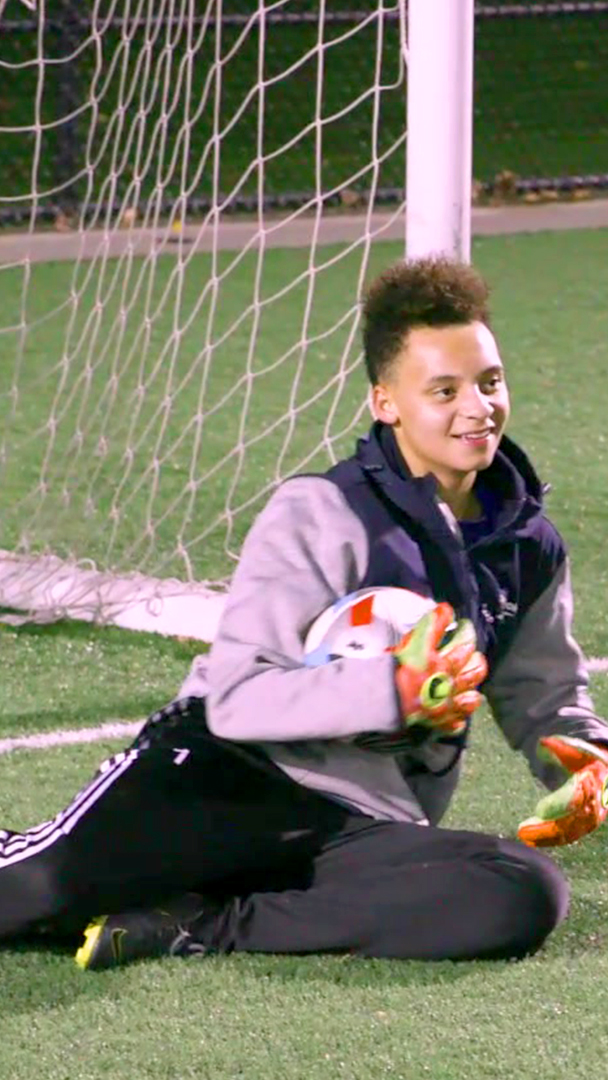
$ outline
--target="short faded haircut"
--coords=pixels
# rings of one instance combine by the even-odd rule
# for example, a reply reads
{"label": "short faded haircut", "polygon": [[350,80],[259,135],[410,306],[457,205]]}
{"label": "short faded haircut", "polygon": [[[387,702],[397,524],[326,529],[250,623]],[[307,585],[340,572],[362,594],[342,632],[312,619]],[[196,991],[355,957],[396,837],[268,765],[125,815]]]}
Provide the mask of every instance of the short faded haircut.
{"label": "short faded haircut", "polygon": [[370,383],[375,385],[390,376],[390,370],[397,355],[405,344],[409,333],[413,328],[461,325],[479,321],[490,327],[489,288],[483,277],[471,265],[446,257],[440,256],[401,261],[389,267],[372,282],[363,298],[363,337],[365,364]]}

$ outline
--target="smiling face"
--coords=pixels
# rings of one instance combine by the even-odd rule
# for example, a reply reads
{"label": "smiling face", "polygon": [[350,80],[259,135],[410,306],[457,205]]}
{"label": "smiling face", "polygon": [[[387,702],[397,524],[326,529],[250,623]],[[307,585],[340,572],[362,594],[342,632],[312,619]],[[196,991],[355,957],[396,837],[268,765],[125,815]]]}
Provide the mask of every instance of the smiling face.
{"label": "smiling face", "polygon": [[435,475],[444,494],[458,496],[471,490],[478,471],[488,467],[492,461],[509,416],[509,397],[497,344],[490,330],[480,321],[443,327],[419,327],[410,331],[387,376],[371,390],[376,417],[393,427],[398,446],[413,476],[423,476],[430,472]]}

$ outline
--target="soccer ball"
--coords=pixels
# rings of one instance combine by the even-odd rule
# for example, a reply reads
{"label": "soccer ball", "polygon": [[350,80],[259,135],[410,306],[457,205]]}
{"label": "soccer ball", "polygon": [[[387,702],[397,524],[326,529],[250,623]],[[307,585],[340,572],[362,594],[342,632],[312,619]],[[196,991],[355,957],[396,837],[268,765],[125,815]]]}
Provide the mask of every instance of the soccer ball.
{"label": "soccer ball", "polygon": [[404,634],[411,630],[424,615],[437,605],[431,598],[423,597],[404,588],[381,586],[363,589],[339,599],[317,617],[308,631],[304,645],[304,661],[307,666],[318,666],[340,657],[364,659],[377,656],[400,642]]}

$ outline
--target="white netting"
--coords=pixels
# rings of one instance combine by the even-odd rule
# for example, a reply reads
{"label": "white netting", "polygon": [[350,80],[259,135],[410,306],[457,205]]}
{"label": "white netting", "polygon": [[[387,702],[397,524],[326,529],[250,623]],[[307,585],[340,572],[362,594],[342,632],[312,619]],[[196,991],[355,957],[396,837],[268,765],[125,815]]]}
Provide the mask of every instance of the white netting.
{"label": "white netting", "polygon": [[[16,0],[10,0],[3,13],[0,52],[0,135],[12,168],[0,170],[0,220],[18,229],[0,230],[0,407],[2,415],[0,508],[6,557],[0,565],[0,604],[38,609],[47,618],[68,611],[101,618],[118,617],[133,595],[145,611],[169,613],[166,597],[229,579],[243,535],[273,486],[293,471],[324,469],[353,444],[353,429],[366,427],[365,381],[360,365],[358,296],[374,265],[373,240],[403,234],[405,0],[367,1],[359,12],[331,12],[325,1],[281,0],[269,3],[175,0],[40,1],[28,27],[7,21],[25,13]],[[169,630],[189,632],[181,601]],[[379,213],[382,197],[393,200]]]}

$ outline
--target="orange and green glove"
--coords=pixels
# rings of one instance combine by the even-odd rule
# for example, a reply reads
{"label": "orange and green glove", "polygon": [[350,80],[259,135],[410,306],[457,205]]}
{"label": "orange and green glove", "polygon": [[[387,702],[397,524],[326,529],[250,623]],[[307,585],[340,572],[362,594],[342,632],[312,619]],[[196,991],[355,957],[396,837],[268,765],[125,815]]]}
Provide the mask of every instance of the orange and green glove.
{"label": "orange and green glove", "polygon": [[395,676],[404,725],[408,728],[419,724],[438,734],[457,735],[465,729],[467,717],[480,705],[482,698],[477,688],[486,677],[488,668],[485,658],[476,648],[476,636],[472,622],[466,618],[457,622],[454,630],[445,643],[441,644],[446,632],[454,623],[454,611],[448,603],[442,602],[426,614],[392,651],[395,655],[397,666]]}
{"label": "orange and green glove", "polygon": [[608,749],[571,737],[557,735],[541,739],[537,752],[541,759],[561,766],[570,776],[563,785],[540,800],[536,807],[534,816],[522,822],[518,829],[518,838],[528,846],[539,847],[562,845],[573,843],[594,830],[605,821],[608,811]]}

